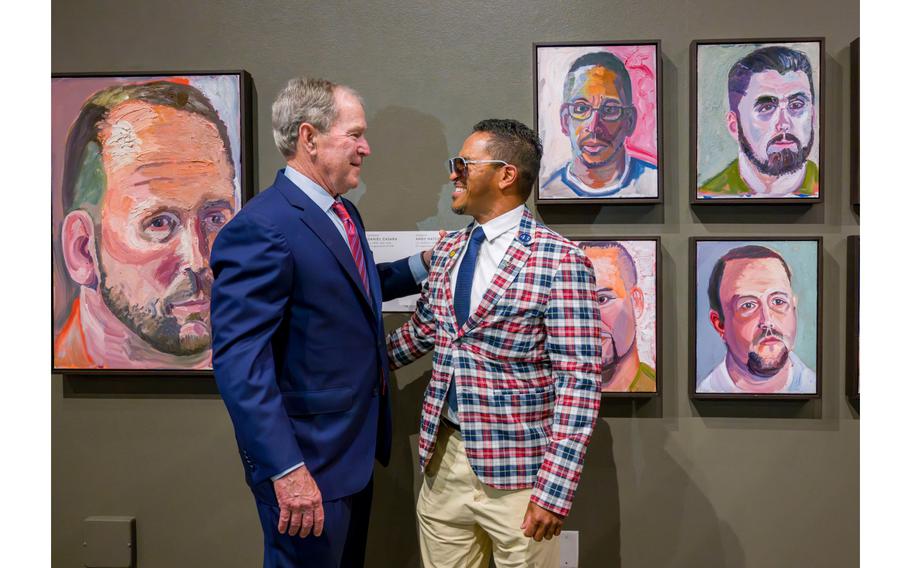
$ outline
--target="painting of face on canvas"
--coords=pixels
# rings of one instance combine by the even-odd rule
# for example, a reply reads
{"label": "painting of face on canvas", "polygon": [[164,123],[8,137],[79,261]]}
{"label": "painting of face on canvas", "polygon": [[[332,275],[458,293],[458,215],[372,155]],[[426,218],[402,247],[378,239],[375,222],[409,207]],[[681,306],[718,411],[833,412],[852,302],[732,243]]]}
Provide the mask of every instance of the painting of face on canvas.
{"label": "painting of face on canvas", "polygon": [[822,39],[757,42],[697,41],[692,44],[692,81],[695,86],[692,123],[694,129],[693,202],[753,202],[764,200],[783,202],[818,201],[821,196],[824,97],[823,93],[824,43]]}
{"label": "painting of face on canvas", "polygon": [[817,376],[820,340],[819,311],[820,240],[816,238],[757,241],[714,238],[693,238],[693,316],[694,396],[703,398],[766,395],[803,397],[819,395]]}
{"label": "painting of face on canvas", "polygon": [[594,44],[535,44],[536,97],[536,124],[544,149],[536,201],[557,203],[569,200],[652,203],[660,199],[660,51],[658,42],[618,43]]}
{"label": "painting of face on canvas", "polygon": [[660,247],[658,238],[638,238],[625,240],[585,240],[576,242],[592,262],[595,274],[597,301],[600,313],[603,364],[602,391],[607,393],[654,394],[658,393],[658,358],[659,270]]}
{"label": "painting of face on canvas", "polygon": [[135,76],[87,75],[55,76],[52,80],[52,109],[53,369],[58,372],[109,370],[178,371],[211,369],[211,336],[209,306],[212,276],[208,257],[216,235],[241,206],[243,173],[244,72],[233,73]]}

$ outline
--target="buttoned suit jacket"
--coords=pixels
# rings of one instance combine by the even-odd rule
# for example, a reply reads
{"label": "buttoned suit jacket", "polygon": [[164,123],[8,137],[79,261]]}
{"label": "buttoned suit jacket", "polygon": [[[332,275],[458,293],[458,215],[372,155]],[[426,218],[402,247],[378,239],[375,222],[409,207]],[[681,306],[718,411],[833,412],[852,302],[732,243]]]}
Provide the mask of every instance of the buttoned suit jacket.
{"label": "buttoned suit jacket", "polygon": [[363,248],[371,293],[368,297],[346,241],[324,212],[280,171],[273,185],[251,200],[220,232],[213,247],[211,265],[215,276],[212,294],[213,360],[215,379],[232,420],[247,480],[257,498],[276,504],[270,478],[303,461],[318,484],[324,501],[355,494],[366,486],[372,475],[374,457],[386,465],[389,459],[391,426],[387,385],[389,372],[381,310],[382,300],[418,292],[406,259],[376,267],[358,213],[351,201],[342,200],[354,221]]}

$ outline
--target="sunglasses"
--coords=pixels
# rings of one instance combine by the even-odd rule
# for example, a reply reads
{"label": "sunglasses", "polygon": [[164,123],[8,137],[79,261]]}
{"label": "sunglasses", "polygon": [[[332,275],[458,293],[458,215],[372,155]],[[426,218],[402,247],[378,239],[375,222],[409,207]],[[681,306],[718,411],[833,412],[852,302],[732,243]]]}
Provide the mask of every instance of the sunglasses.
{"label": "sunglasses", "polygon": [[455,174],[459,177],[466,175],[468,164],[478,164],[493,163],[501,165],[509,165],[508,162],[501,160],[469,160],[459,156],[458,156],[448,159],[448,166],[450,174]]}

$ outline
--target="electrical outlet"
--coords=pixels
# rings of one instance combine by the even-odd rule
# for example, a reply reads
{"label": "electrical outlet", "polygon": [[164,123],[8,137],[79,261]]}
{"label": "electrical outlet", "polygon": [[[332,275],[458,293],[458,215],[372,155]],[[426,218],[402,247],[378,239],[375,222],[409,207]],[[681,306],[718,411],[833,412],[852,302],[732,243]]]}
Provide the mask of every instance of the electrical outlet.
{"label": "electrical outlet", "polygon": [[560,535],[560,562],[559,566],[562,568],[578,568],[579,542],[579,531],[562,531]]}

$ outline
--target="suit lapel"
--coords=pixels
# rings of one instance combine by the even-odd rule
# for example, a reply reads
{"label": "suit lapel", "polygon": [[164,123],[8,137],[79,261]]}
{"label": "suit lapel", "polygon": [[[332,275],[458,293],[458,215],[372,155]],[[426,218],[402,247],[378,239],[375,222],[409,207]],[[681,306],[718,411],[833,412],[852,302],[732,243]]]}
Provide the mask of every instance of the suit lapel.
{"label": "suit lapel", "polygon": [[[366,294],[358,271],[349,247],[325,212],[320,209],[306,194],[285,177],[282,170],[277,177],[275,185],[290,204],[299,210],[300,219],[304,222],[334,256],[352,283],[362,301],[370,308],[370,312],[375,317],[375,309]],[[365,247],[365,238],[359,228],[361,236],[361,246]]]}
{"label": "suit lapel", "polygon": [[519,226],[518,232],[507,250],[494,275],[490,286],[485,293],[476,312],[469,317],[462,328],[465,333],[480,323],[494,307],[522,269],[530,255],[536,223],[529,210],[525,208]]}
{"label": "suit lapel", "polygon": [[453,327],[457,327],[457,318],[454,311],[453,296],[451,286],[452,271],[467,241],[467,237],[470,233],[474,223],[463,229],[451,244],[448,252],[443,261],[441,279],[444,292],[445,305],[448,315],[454,323]]}

